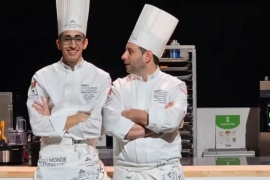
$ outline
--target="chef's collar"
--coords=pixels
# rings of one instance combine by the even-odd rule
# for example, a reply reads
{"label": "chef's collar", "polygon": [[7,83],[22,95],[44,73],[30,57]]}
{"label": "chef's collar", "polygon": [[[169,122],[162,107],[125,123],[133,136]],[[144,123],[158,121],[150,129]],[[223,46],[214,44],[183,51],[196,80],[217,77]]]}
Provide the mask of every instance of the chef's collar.
{"label": "chef's collar", "polygon": [[[71,66],[68,65],[64,63],[62,57],[60,61],[60,66],[67,70],[72,70]],[[74,70],[80,69],[83,65],[84,61],[83,58],[80,63],[79,63],[74,66]]]}
{"label": "chef's collar", "polygon": [[[157,66],[157,68],[155,72],[153,74],[149,75],[148,74],[147,81],[150,81],[156,78],[156,76],[157,78],[160,73],[161,72],[159,66]],[[137,76],[137,80],[143,81],[143,80],[142,76]]]}

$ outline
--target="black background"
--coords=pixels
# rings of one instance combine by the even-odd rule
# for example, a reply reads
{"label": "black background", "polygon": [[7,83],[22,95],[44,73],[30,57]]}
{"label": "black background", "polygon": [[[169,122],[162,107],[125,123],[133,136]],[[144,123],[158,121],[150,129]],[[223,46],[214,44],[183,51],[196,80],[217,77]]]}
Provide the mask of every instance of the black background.
{"label": "black background", "polygon": [[[226,0],[203,0],[199,1],[189,0],[90,0],[90,12],[88,22],[87,36],[89,40],[88,48],[84,52],[84,58],[101,68],[110,73],[113,80],[126,75],[125,68],[120,58],[130,35],[145,3],[154,5],[170,13],[179,19],[179,23],[171,39],[176,39],[183,45],[195,45],[197,54],[197,107],[257,107],[259,103],[259,81],[270,74],[269,68],[270,62],[269,52],[270,42],[270,7],[267,0],[236,0],[232,1]],[[39,69],[47,65],[58,61],[61,55],[54,44],[57,37],[57,22],[55,0],[10,0],[8,1],[1,1],[0,12],[1,53],[0,92],[13,92],[14,102],[14,119],[18,114],[28,118],[26,106],[27,91],[33,74]]]}

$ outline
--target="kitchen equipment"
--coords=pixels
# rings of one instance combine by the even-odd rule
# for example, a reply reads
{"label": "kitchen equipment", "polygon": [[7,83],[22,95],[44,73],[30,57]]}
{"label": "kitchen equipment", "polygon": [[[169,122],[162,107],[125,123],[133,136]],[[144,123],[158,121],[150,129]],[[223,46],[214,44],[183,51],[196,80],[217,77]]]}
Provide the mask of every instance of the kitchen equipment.
{"label": "kitchen equipment", "polygon": [[0,140],[0,146],[8,145],[6,144],[8,143],[2,140]]}
{"label": "kitchen equipment", "polygon": [[0,140],[4,141],[5,143],[7,140],[5,136],[5,123],[3,119],[0,123]]}
{"label": "kitchen equipment", "polygon": [[260,131],[258,136],[259,152],[259,156],[264,156],[262,157],[270,156],[270,149],[269,145],[270,141],[270,82],[268,77],[264,77],[266,78],[262,81],[260,81],[259,87],[260,85],[259,104],[259,122],[258,124],[260,125],[259,129]]}
{"label": "kitchen equipment", "polygon": [[13,145],[25,145],[26,147],[27,143],[27,133],[26,131],[16,130],[10,130],[8,140],[8,144]]}
{"label": "kitchen equipment", "polygon": [[0,92],[0,120],[4,120],[5,121],[4,134],[4,135],[7,139],[8,142],[9,130],[12,129],[13,129],[13,101],[12,92]]}
{"label": "kitchen equipment", "polygon": [[36,136],[32,136],[31,142],[30,147],[31,145],[31,165],[29,166],[37,166],[39,157],[40,145],[40,137]]}
{"label": "kitchen equipment", "polygon": [[202,157],[241,157],[239,156],[248,157],[255,157],[255,151],[249,150],[245,149],[247,148],[243,148],[223,149],[213,149],[209,148],[211,149],[205,149],[203,153],[202,152]]}
{"label": "kitchen equipment", "polygon": [[16,130],[11,130],[9,131],[8,144],[14,145],[18,145],[23,144],[21,145],[27,146],[27,139],[26,124],[26,120],[22,118],[24,117],[18,117],[20,118],[16,118]]}
{"label": "kitchen equipment", "polygon": [[18,119],[23,119],[23,116],[16,116],[15,120],[16,118],[15,122],[17,122]]}
{"label": "kitchen equipment", "polygon": [[24,149],[23,145],[12,145],[6,144],[2,146],[0,146],[0,165],[12,164],[23,164],[24,160]]}
{"label": "kitchen equipment", "polygon": [[17,117],[16,120],[16,130],[21,130],[26,131],[27,127],[26,126],[26,120],[22,118],[24,117],[21,116],[19,117]]}

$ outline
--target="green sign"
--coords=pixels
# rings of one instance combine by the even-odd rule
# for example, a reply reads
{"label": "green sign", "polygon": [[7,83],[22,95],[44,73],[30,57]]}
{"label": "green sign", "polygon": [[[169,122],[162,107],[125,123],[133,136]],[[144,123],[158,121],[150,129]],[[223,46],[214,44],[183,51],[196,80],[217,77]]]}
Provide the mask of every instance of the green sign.
{"label": "green sign", "polygon": [[240,115],[216,115],[216,126],[222,129],[231,129],[235,128],[240,125]]}
{"label": "green sign", "polygon": [[241,163],[240,159],[238,158],[216,158],[216,165],[240,165]]}

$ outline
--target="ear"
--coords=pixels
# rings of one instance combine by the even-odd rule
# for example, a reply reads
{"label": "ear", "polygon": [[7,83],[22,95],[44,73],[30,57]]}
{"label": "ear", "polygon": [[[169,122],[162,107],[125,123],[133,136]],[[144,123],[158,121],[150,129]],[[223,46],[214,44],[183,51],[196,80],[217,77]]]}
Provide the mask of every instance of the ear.
{"label": "ear", "polygon": [[152,51],[148,50],[145,52],[145,57],[146,63],[149,63],[152,59],[153,55]]}
{"label": "ear", "polygon": [[61,50],[60,42],[58,38],[56,41],[56,45],[59,50]]}
{"label": "ear", "polygon": [[88,39],[86,37],[83,48],[85,50],[87,48],[88,44]]}

